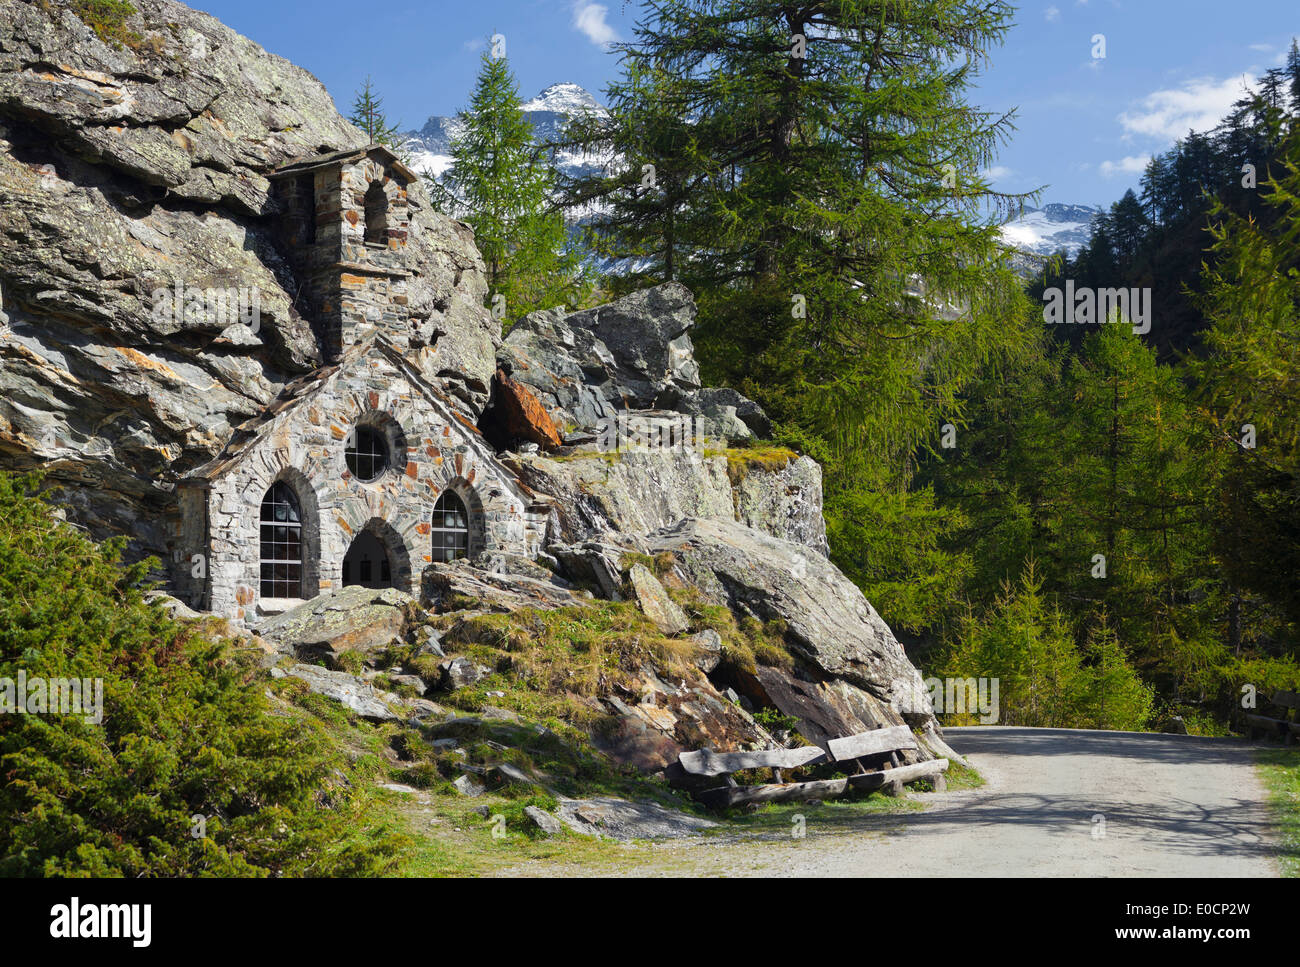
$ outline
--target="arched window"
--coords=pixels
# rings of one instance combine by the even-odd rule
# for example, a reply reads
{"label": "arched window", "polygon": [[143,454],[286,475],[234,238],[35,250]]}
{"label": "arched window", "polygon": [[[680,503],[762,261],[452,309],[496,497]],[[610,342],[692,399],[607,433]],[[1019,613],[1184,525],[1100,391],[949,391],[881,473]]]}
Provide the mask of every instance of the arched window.
{"label": "arched window", "polygon": [[266,493],[261,504],[260,525],[260,574],[261,596],[265,598],[300,598],[302,594],[303,553],[301,515],[297,499],[292,489],[285,482],[276,482]]}
{"label": "arched window", "polygon": [[364,196],[364,208],[365,222],[364,239],[365,243],[387,244],[387,223],[388,199],[381,182],[377,180],[371,182]]}
{"label": "arched window", "polygon": [[445,562],[468,557],[469,522],[468,513],[462,500],[453,491],[446,491],[439,498],[435,506],[432,523],[433,545],[432,559],[436,562]]}

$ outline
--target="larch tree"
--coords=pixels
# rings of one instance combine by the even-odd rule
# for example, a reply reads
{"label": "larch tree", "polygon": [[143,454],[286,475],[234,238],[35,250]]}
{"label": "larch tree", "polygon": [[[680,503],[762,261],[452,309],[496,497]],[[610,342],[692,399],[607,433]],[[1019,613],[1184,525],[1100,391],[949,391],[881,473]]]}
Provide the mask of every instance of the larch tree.
{"label": "larch tree", "polygon": [[589,288],[578,250],[572,245],[562,213],[553,202],[554,173],[548,157],[534,145],[532,126],[522,112],[517,83],[504,57],[485,52],[469,106],[457,116],[462,128],[451,144],[452,163],[434,192],[446,213],[470,223],[486,266],[489,286],[488,302],[500,319],[514,320],[535,309],[582,301]]}

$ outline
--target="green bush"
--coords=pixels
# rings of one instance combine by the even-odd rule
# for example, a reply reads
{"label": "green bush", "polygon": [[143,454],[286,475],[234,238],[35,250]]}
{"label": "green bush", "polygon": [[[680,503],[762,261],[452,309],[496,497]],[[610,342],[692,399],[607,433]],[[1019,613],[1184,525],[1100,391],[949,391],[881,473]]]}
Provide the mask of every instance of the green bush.
{"label": "green bush", "polygon": [[[1008,585],[987,614],[965,618],[941,663],[942,676],[960,679],[999,679],[999,724],[1037,727],[1142,730],[1150,718],[1155,694],[1130,665],[1121,644],[1101,615],[1081,648],[1067,616],[1042,593],[1042,581],[1031,562],[1017,585]],[[953,724],[973,724],[973,714]]]}
{"label": "green bush", "polygon": [[120,48],[124,44],[132,47],[140,41],[140,35],[126,27],[126,20],[137,12],[135,7],[125,0],[73,0],[72,7],[77,16],[104,41],[112,46]]}
{"label": "green bush", "polygon": [[120,540],[98,545],[55,517],[36,493],[38,478],[0,475],[0,677],[14,682],[21,670],[31,677],[102,679],[102,719],[97,724],[78,714],[3,714],[0,735],[0,876],[371,875],[386,870],[399,844],[387,832],[360,827],[361,787],[316,722],[301,714],[269,716],[265,680],[229,641],[212,640],[197,623],[174,621],[144,598],[152,560],[124,567]]}

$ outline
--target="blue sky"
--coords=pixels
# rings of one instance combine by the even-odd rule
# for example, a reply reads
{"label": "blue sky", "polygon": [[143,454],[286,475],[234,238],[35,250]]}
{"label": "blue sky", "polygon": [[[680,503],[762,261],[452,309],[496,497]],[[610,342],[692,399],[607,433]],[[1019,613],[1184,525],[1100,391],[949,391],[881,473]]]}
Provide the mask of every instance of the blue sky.
{"label": "blue sky", "polygon": [[[1019,5],[1015,25],[979,80],[973,102],[992,112],[1018,108],[1017,129],[989,174],[998,188],[1015,192],[1046,185],[1044,201],[1107,205],[1136,183],[1142,163],[1188,130],[1210,128],[1249,80],[1282,61],[1292,36],[1300,33],[1300,6],[1293,0],[1032,0]],[[371,74],[390,117],[417,128],[432,114],[452,114],[466,102],[486,39],[497,31],[506,37],[506,52],[525,98],[554,82],[573,81],[597,94],[619,72],[607,43],[629,37],[641,4],[616,0],[438,0],[432,3],[319,0],[191,0],[196,5],[275,52],[311,70],[326,85],[344,114],[364,76]],[[1097,33],[1105,37],[1105,58],[1092,57]]]}

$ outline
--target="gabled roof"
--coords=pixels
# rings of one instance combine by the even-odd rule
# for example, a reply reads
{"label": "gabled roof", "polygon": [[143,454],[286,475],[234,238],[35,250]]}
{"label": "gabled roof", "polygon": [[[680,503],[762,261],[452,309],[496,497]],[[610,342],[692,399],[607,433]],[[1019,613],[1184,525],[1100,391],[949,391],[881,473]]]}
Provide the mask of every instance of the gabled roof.
{"label": "gabled roof", "polygon": [[359,160],[364,157],[378,157],[385,166],[395,170],[410,182],[418,181],[418,176],[407,167],[391,149],[381,144],[373,143],[362,147],[346,149],[307,157],[281,165],[265,177],[273,179],[298,175],[324,167],[337,166]]}
{"label": "gabled roof", "polygon": [[458,425],[466,440],[477,452],[477,456],[497,469],[502,478],[510,482],[518,498],[527,504],[537,502],[540,496],[526,486],[497,459],[495,451],[475,424],[458,410],[447,395],[426,379],[397,346],[381,333],[349,349],[337,363],[321,368],[306,376],[287,385],[261,413],[240,425],[222,450],[214,459],[192,471],[177,483],[182,487],[205,487],[239,465],[245,456],[271,433],[278,418],[297,409],[317,395],[331,379],[358,362],[373,350],[382,353],[427,400],[448,425]]}

